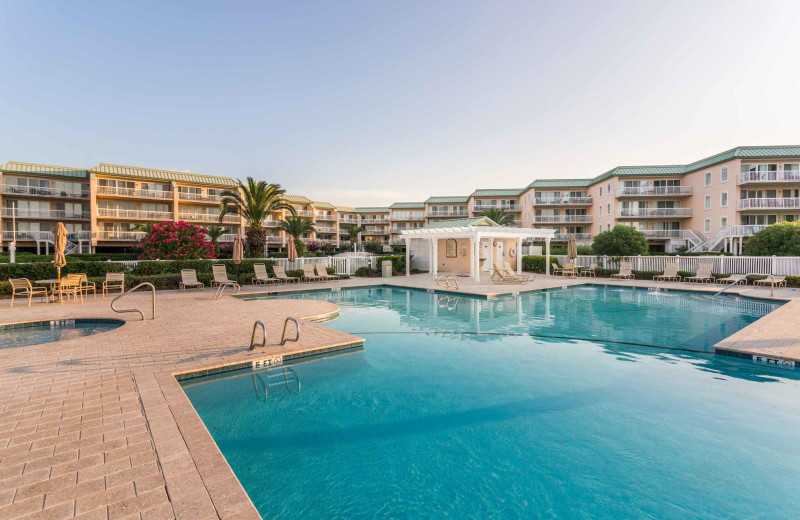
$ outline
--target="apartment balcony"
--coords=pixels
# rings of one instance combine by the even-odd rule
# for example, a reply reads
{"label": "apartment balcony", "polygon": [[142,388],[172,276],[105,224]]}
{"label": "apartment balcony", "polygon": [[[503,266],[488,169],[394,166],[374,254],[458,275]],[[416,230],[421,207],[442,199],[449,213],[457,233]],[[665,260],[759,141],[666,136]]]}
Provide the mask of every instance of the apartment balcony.
{"label": "apartment balcony", "polygon": [[536,198],[534,204],[535,206],[585,206],[593,204],[593,197],[548,197],[546,198]]}
{"label": "apartment balcony", "polygon": [[508,212],[516,212],[521,210],[521,209],[519,204],[508,204],[488,205],[476,204],[473,208],[473,212],[480,212],[485,211],[491,209],[501,209]]}
{"label": "apartment balcony", "polygon": [[692,208],[631,208],[627,209],[623,208],[617,208],[616,217],[620,219],[637,218],[688,218],[692,217]]}
{"label": "apartment balcony", "polygon": [[737,209],[742,211],[755,210],[790,210],[797,211],[800,207],[800,198],[754,198],[750,199],[744,199],[737,201]]}
{"label": "apartment balcony", "polygon": [[295,216],[304,217],[314,217],[314,213],[313,211],[303,210],[295,210]]}
{"label": "apartment balcony", "polygon": [[356,218],[350,217],[340,216],[339,215],[338,220],[340,223],[356,225],[358,224],[358,219]]}
{"label": "apartment balcony", "polygon": [[267,243],[274,244],[282,244],[284,243],[284,239],[282,237],[278,236],[267,236],[266,239],[267,239]]}
{"label": "apartment balcony", "polygon": [[800,171],[794,170],[785,171],[781,170],[781,171],[757,172],[748,172],[740,173],[738,177],[738,184],[753,184],[776,183],[800,183]]}
{"label": "apartment balcony", "polygon": [[137,220],[160,221],[173,221],[173,212],[146,211],[114,209],[110,208],[98,208],[98,217],[104,219],[130,219]]}
{"label": "apartment balcony", "polygon": [[95,235],[99,241],[129,241],[127,242],[138,240],[144,237],[147,233],[140,231],[98,231]]}
{"label": "apartment balcony", "polygon": [[199,202],[218,203],[222,200],[220,195],[213,195],[197,193],[188,193],[179,191],[179,199],[183,200]]}
{"label": "apartment balcony", "polygon": [[173,200],[173,191],[153,190],[147,190],[131,188],[127,188],[104,186],[97,186],[97,195],[101,197],[141,198],[150,199]]}
{"label": "apartment balcony", "polygon": [[0,193],[7,195],[13,195],[27,197],[47,197],[63,199],[82,199],[86,200],[90,199],[90,192],[79,190],[57,190],[54,188],[44,188],[4,184],[0,186]]}
{"label": "apartment balcony", "polygon": [[57,210],[35,210],[3,207],[1,213],[3,218],[11,218],[14,216],[19,219],[42,219],[65,220],[90,220],[91,216],[91,212],[85,211]]}
{"label": "apartment balcony", "polygon": [[279,227],[281,221],[276,219],[266,219],[262,221],[262,226],[272,228]]}
{"label": "apartment balcony", "polygon": [[370,224],[387,225],[389,224],[389,220],[387,219],[361,218],[361,225]]}
{"label": "apartment balcony", "polygon": [[328,221],[336,221],[338,216],[334,215],[322,214],[317,214],[315,218],[317,219],[315,220]]}
{"label": "apartment balcony", "polygon": [[[2,231],[2,241],[46,241],[53,242],[55,237],[54,233],[47,231],[15,231]],[[68,240],[88,240],[92,238],[92,231],[81,231],[74,233],[68,233]]]}
{"label": "apartment balcony", "polygon": [[664,187],[621,187],[616,190],[616,198],[630,198],[653,197],[666,197],[673,198],[688,197],[692,195],[693,191],[693,186],[668,186]]}
{"label": "apartment balcony", "polygon": [[574,236],[577,242],[582,242],[591,241],[594,236],[590,233],[555,233],[553,240],[558,242],[563,241],[568,241],[570,236]]}
{"label": "apartment balcony", "polygon": [[337,232],[337,228],[333,227],[325,226],[315,226],[316,231],[319,235],[320,233],[327,234],[332,234]]}
{"label": "apartment balcony", "polygon": [[[181,212],[183,213],[179,213],[179,220],[185,221],[198,222],[219,223],[219,215],[217,214]],[[225,215],[222,219],[222,223],[239,223],[241,218],[237,215]]]}
{"label": "apartment balcony", "polygon": [[391,221],[396,222],[413,222],[424,221],[426,217],[423,215],[419,216],[412,216],[400,217],[392,216]]}
{"label": "apartment balcony", "polygon": [[680,239],[684,238],[685,234],[684,230],[638,230],[645,235],[645,237],[652,240],[667,239]]}
{"label": "apartment balcony", "polygon": [[445,212],[429,210],[427,213],[427,217],[444,218],[466,218],[469,216],[467,212]]}
{"label": "apartment balcony", "polygon": [[533,223],[538,224],[555,224],[562,223],[566,224],[575,223],[592,223],[592,215],[538,215],[534,217]]}

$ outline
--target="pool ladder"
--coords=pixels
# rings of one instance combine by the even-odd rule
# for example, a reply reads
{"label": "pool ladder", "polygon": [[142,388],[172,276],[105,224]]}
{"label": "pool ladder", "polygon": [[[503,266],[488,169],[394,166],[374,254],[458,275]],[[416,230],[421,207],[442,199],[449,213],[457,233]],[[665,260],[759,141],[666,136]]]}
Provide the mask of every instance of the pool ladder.
{"label": "pool ladder", "polygon": [[[288,341],[297,342],[300,337],[300,328],[298,320],[292,317],[287,317],[285,320],[281,340],[279,344],[281,346],[285,345]],[[249,350],[253,350],[256,348],[261,348],[266,346],[267,336],[266,328],[263,322],[259,320],[256,320],[253,326]],[[295,337],[287,339],[287,329],[289,322],[293,322],[295,326]],[[256,332],[260,326],[262,333],[262,340],[260,345],[255,345]]]}
{"label": "pool ladder", "polygon": [[152,319],[156,319],[156,294],[154,284],[147,282],[143,282],[114,298],[111,302],[111,309],[118,313],[136,312],[140,315],[142,320],[146,320],[144,313],[138,309],[119,309],[115,308],[115,303],[129,294],[144,286],[149,286],[152,294]]}
{"label": "pool ladder", "polygon": [[262,398],[261,389],[263,387],[263,397],[265,401],[269,398],[269,388],[284,387],[289,395],[296,395],[300,393],[301,385],[297,374],[291,367],[283,367],[270,369],[264,372],[257,372],[252,375],[254,388],[257,399]]}

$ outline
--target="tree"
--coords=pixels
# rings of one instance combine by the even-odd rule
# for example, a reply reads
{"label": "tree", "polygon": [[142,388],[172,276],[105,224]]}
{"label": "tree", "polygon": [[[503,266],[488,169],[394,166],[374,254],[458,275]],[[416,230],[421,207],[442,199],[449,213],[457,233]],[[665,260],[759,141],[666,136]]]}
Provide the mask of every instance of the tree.
{"label": "tree", "polygon": [[362,226],[351,226],[346,228],[348,235],[349,242],[352,244],[356,244],[358,241],[358,235],[361,233],[366,231],[366,228]]}
{"label": "tree", "polygon": [[225,215],[232,214],[241,216],[245,219],[247,227],[246,236],[247,242],[250,246],[250,254],[257,257],[263,254],[267,238],[267,231],[263,226],[263,221],[274,212],[281,210],[287,210],[295,216],[295,209],[283,200],[285,192],[279,184],[269,184],[264,181],[256,181],[251,177],[247,177],[246,184],[237,179],[238,191],[228,189],[222,193],[219,219],[221,223]]}
{"label": "tree", "polygon": [[592,246],[592,249],[595,255],[618,256],[633,256],[647,254],[649,247],[645,235],[631,226],[622,225],[618,225],[609,231],[602,232],[595,236]]}
{"label": "tree", "polygon": [[751,256],[800,256],[800,223],[796,222],[785,222],[777,224],[771,225],[765,227],[749,238],[743,249],[743,254]]}
{"label": "tree", "polygon": [[280,221],[280,228],[294,240],[297,247],[298,254],[300,257],[300,250],[305,251],[305,245],[300,240],[303,235],[310,232],[315,232],[315,228],[310,220],[300,217],[293,216],[291,217],[286,217],[284,220]]}
{"label": "tree", "polygon": [[514,217],[501,208],[493,208],[482,211],[480,214],[481,215],[489,218],[496,223],[502,226],[512,226],[514,223]]}
{"label": "tree", "polygon": [[215,246],[206,240],[206,230],[200,227],[182,222],[174,222],[164,221],[153,225],[147,235],[142,239],[140,259],[144,260],[171,259],[210,259],[215,257]]}
{"label": "tree", "polygon": [[207,236],[211,244],[217,249],[218,245],[218,241],[222,234],[224,234],[224,229],[220,226],[209,226],[206,231]]}
{"label": "tree", "polygon": [[135,225],[134,229],[137,231],[141,231],[146,233],[150,233],[153,227],[156,223],[154,222],[147,222]]}

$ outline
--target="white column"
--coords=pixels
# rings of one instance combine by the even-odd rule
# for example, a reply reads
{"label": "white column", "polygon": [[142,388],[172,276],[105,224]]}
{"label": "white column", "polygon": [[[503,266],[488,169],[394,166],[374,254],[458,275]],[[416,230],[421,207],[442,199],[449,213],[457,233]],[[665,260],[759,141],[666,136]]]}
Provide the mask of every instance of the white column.
{"label": "white column", "polygon": [[406,252],[405,256],[406,268],[406,276],[410,276],[410,256],[409,252],[410,246],[410,239],[408,238],[404,238]]}
{"label": "white column", "polygon": [[438,244],[439,240],[435,237],[432,241],[432,245],[433,267],[433,275],[438,275]]}
{"label": "white column", "polygon": [[473,258],[475,274],[474,279],[476,283],[480,283],[480,259],[481,239],[481,235],[476,235],[473,251]]}
{"label": "white column", "polygon": [[517,259],[517,274],[522,274],[522,238],[518,236],[517,241],[516,255]]}
{"label": "white column", "polygon": [[546,267],[546,275],[550,275],[550,237],[545,238],[545,247]]}
{"label": "white column", "polygon": [[470,236],[469,241],[469,249],[468,256],[469,254],[470,272],[470,276],[474,281],[475,277],[476,263],[475,255],[474,238]]}

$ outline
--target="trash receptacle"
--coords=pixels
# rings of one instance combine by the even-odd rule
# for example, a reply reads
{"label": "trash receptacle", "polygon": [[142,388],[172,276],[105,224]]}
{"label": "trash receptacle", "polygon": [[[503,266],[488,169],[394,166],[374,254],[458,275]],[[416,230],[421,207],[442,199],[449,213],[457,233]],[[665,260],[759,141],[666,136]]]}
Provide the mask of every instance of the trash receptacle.
{"label": "trash receptacle", "polygon": [[385,260],[381,262],[382,273],[382,277],[392,277],[392,262],[389,260]]}

